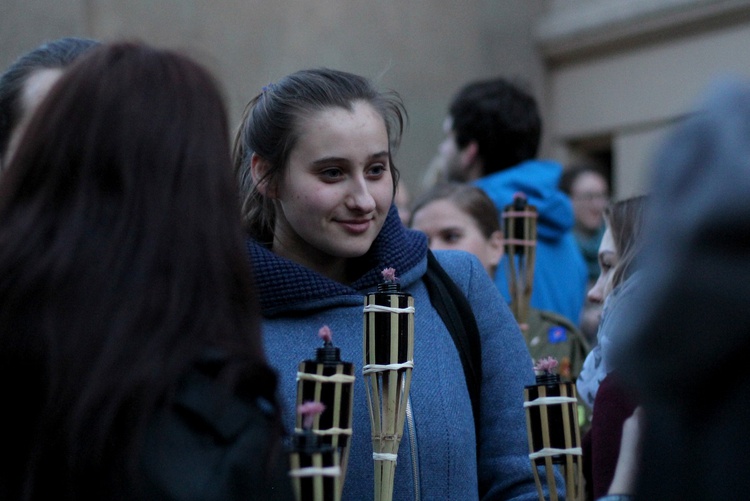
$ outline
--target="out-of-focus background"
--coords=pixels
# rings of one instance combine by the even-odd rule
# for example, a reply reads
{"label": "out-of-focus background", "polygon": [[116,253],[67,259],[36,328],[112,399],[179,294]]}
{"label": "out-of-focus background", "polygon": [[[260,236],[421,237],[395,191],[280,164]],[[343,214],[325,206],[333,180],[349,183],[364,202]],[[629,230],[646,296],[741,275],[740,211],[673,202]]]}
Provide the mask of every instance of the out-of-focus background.
{"label": "out-of-focus background", "polygon": [[411,121],[396,160],[409,191],[419,193],[421,178],[442,138],[442,121],[453,93],[470,80],[500,75],[524,79],[538,97],[545,121],[542,156],[554,157],[567,166],[577,162],[598,163],[611,173],[615,198],[641,191],[652,149],[669,125],[683,115],[709,81],[722,74],[750,75],[750,0],[229,0],[0,0],[0,65],[3,69],[22,53],[49,39],[72,35],[107,40],[130,38],[185,51],[207,65],[222,83],[235,128],[245,103],[268,83],[300,68],[326,66],[359,73],[378,80],[381,86],[394,89],[403,95]]}

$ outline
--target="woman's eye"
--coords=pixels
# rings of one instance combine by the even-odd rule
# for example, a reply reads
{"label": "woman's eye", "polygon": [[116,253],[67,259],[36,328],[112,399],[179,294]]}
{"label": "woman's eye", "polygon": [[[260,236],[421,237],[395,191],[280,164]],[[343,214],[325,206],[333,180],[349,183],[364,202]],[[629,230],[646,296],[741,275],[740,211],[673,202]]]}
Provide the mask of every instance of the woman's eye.
{"label": "woman's eye", "polygon": [[448,243],[454,243],[458,242],[461,238],[461,234],[457,232],[449,232],[444,235],[444,241]]}
{"label": "woman's eye", "polygon": [[342,176],[342,171],[337,168],[328,168],[320,172],[321,177],[327,180],[336,180]]}
{"label": "woman's eye", "polygon": [[379,177],[383,175],[385,173],[386,169],[385,165],[381,164],[377,164],[370,166],[368,170],[368,175],[369,175],[373,177]]}

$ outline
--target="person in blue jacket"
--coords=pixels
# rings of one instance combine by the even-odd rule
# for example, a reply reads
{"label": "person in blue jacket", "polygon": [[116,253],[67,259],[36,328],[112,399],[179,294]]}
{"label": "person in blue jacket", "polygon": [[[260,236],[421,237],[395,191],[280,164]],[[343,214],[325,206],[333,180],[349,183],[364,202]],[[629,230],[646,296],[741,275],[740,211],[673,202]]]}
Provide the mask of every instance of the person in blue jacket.
{"label": "person in blue jacket", "polygon": [[[560,313],[578,326],[586,291],[587,270],[573,234],[574,216],[571,200],[558,188],[562,167],[558,162],[536,159],[542,128],[542,124],[535,99],[519,85],[503,78],[471,82],[459,90],[452,100],[444,125],[445,139],[439,148],[439,155],[433,164],[446,179],[473,183],[489,194],[499,211],[513,202],[514,193],[523,192],[529,204],[535,206],[538,211],[536,261],[531,303],[533,307]],[[506,274],[498,273],[495,278],[496,285],[509,302],[510,298]]]}
{"label": "person in blue jacket", "polygon": [[293,428],[298,362],[311,357],[320,326],[329,325],[342,358],[355,364],[353,435],[343,499],[372,499],[374,490],[371,427],[361,371],[363,356],[363,298],[382,282],[381,269],[395,268],[401,288],[414,296],[414,368],[404,434],[399,449],[395,477],[394,500],[428,499],[537,500],[529,458],[523,406],[523,388],[535,382],[529,355],[516,322],[479,261],[468,253],[456,251],[435,252],[439,261],[467,297],[475,315],[481,339],[482,367],[480,428],[475,430],[470,396],[456,345],[430,300],[423,279],[427,266],[427,243],[424,234],[403,227],[393,201],[398,173],[392,162],[392,150],[399,142],[406,112],[397,94],[377,91],[368,79],[331,69],[301,70],[265,87],[249,104],[235,143],[235,167],[244,190],[243,213],[250,237],[247,244],[260,292],[265,346],[270,362],[278,372],[286,425]]}

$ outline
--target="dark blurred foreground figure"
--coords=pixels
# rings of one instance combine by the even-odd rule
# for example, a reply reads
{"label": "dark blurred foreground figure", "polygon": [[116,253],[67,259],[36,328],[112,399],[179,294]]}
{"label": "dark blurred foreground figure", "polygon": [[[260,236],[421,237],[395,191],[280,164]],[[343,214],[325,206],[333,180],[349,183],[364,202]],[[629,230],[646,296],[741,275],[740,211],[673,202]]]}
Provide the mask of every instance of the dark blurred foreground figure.
{"label": "dark blurred foreground figure", "polygon": [[65,37],[44,43],[18,58],[0,75],[0,171],[4,170],[9,162],[24,128],[33,112],[66,68],[82,55],[100,44],[95,40],[71,37]]}
{"label": "dark blurred foreground figure", "polygon": [[258,309],[240,228],[239,211],[231,167],[226,113],[212,76],[186,57],[136,44],[117,44],[94,49],[65,72],[32,118],[0,186],[0,387],[6,411],[0,441],[0,499],[27,500],[175,500],[290,499],[275,398],[276,377],[265,364],[260,338]]}
{"label": "dark blurred foreground figure", "polygon": [[747,427],[750,422],[750,378],[746,377],[750,348],[750,202],[750,84],[725,81],[714,85],[699,108],[677,127],[656,158],[657,171],[652,186],[652,206],[646,222],[642,286],[631,304],[632,321],[621,325],[627,341],[620,365],[623,374],[637,390],[648,418],[643,443],[643,459],[638,500],[715,500],[746,499],[750,490],[750,476],[744,473],[750,468],[750,434]]}

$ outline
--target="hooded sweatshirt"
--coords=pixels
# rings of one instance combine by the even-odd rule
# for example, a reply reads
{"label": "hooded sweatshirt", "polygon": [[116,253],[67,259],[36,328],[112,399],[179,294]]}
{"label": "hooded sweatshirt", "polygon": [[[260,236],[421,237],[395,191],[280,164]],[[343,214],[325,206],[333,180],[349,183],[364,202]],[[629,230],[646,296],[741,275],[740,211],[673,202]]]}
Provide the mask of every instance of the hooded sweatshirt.
{"label": "hooded sweatshirt", "polygon": [[[530,160],[508,169],[491,174],[477,180],[475,184],[487,193],[494,202],[501,216],[504,208],[513,202],[514,195],[520,192],[526,195],[528,203],[537,208],[537,239],[535,269],[531,300],[531,306],[538,309],[553,311],[564,316],[576,325],[580,325],[580,316],[586,292],[587,267],[573,235],[574,215],[570,199],[558,187],[562,168],[558,163],[550,161]],[[506,299],[510,301],[507,272],[497,272],[495,283]],[[505,255],[498,270],[507,270],[509,259]]]}
{"label": "hooded sweatshirt", "polygon": [[355,375],[351,449],[342,499],[361,500],[373,498],[374,486],[370,419],[362,373],[363,357],[363,305],[365,295],[376,290],[383,268],[394,267],[402,290],[414,296],[414,366],[410,392],[411,416],[407,421],[399,449],[395,476],[394,501],[439,499],[536,500],[537,496],[529,460],[523,400],[523,386],[534,383],[531,359],[515,320],[478,260],[469,253],[454,251],[435,252],[436,257],[468,298],[476,316],[483,352],[482,364],[480,454],[478,463],[471,403],[460,358],[452,338],[429,299],[422,277],[426,270],[426,239],[421,233],[403,228],[394,206],[370,251],[356,263],[362,275],[351,285],[340,284],[294,262],[280,257],[251,239],[248,244],[262,304],[264,340],[268,359],[279,375],[280,398],[287,428],[293,430],[296,392],[296,374],[299,361],[314,358],[315,349],[321,345],[317,330],[327,324],[333,333],[333,344],[340,349],[341,359],[354,363]]}

